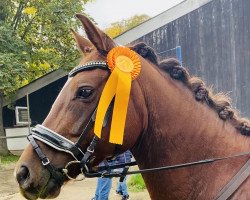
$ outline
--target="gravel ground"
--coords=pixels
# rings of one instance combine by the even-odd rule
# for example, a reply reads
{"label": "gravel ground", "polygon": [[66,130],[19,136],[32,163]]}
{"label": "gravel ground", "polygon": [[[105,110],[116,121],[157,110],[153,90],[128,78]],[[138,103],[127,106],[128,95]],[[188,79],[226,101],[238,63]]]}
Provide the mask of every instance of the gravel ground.
{"label": "gravel ground", "polygon": [[[62,190],[60,194],[56,199],[57,200],[89,200],[94,196],[96,184],[97,179],[85,179],[84,181],[78,182],[69,182],[67,185],[63,186]],[[18,188],[13,176],[13,166],[14,165],[3,168],[2,166],[0,169],[0,200],[25,200],[18,192]],[[150,200],[149,194],[148,194],[147,190],[142,191],[144,192],[129,192],[130,198],[130,200]],[[119,200],[122,198],[121,197],[115,194],[115,190],[118,179],[113,179],[113,183],[110,196],[110,200]]]}

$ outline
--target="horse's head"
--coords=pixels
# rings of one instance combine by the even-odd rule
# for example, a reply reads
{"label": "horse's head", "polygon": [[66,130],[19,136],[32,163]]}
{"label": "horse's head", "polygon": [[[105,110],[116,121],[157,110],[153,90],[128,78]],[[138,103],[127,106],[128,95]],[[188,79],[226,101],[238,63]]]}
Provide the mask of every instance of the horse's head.
{"label": "horse's head", "polygon": [[[36,127],[33,135],[30,139],[30,143],[24,151],[19,160],[15,170],[16,178],[19,184],[22,194],[28,199],[47,198],[51,198],[55,197],[59,194],[62,183],[68,181],[59,170],[63,168],[79,154],[79,150],[73,150],[71,145],[77,142],[84,129],[88,127],[83,138],[79,141],[79,147],[83,153],[86,151],[94,137],[93,126],[87,125],[94,116],[102,91],[110,74],[110,71],[102,68],[106,59],[106,55],[112,48],[116,46],[115,42],[93,24],[89,19],[82,15],[78,14],[77,18],[82,22],[89,40],[84,38],[72,30],[75,39],[80,50],[85,55],[78,66],[88,66],[83,70],[78,69],[77,74],[73,71],[54,103],[50,112],[41,126]],[[107,124],[103,127],[101,140],[99,140],[94,153],[90,162],[94,166],[106,158],[111,157],[133,147],[143,129],[143,111],[142,95],[139,90],[138,82],[134,81],[131,91],[125,127],[125,135],[123,141],[123,145],[118,145],[109,143],[109,135],[111,120],[111,116],[106,118]],[[77,166],[73,166],[69,173],[72,177],[76,177],[79,172]],[[45,155],[50,161],[49,167],[45,166],[47,161],[42,158]],[[37,144],[41,147],[35,150]],[[58,139],[51,143],[56,137]]]}

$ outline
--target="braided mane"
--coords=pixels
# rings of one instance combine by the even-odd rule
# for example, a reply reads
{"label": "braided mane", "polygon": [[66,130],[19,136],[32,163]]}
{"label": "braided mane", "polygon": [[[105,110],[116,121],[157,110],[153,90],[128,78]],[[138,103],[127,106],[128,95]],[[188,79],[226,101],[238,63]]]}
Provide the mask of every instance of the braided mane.
{"label": "braided mane", "polygon": [[212,89],[207,87],[203,81],[199,77],[191,76],[187,70],[183,67],[180,64],[176,59],[172,58],[164,60],[159,63],[157,56],[154,50],[150,47],[143,43],[139,43],[129,48],[135,51],[139,54],[144,58],[148,60],[170,75],[171,78],[181,81],[185,85],[193,92],[194,96],[197,101],[206,103],[210,107],[216,111],[221,119],[225,121],[229,121],[236,129],[240,131],[242,135],[250,136],[250,122],[248,119],[239,117],[237,111],[232,107],[230,99],[226,94],[220,93],[215,94]]}

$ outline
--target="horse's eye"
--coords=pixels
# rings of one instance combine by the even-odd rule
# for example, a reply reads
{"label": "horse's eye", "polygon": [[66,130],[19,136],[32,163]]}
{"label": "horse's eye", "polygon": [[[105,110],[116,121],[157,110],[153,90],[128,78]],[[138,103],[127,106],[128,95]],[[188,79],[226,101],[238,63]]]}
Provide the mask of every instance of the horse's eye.
{"label": "horse's eye", "polygon": [[93,90],[89,88],[82,88],[78,90],[76,97],[82,99],[86,99],[90,97],[93,93]]}

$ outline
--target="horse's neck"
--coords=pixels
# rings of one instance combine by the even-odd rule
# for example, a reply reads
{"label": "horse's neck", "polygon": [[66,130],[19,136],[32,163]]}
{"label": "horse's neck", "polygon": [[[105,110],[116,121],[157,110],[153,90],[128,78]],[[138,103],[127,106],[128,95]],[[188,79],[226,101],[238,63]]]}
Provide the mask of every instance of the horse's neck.
{"label": "horse's neck", "polygon": [[[206,105],[195,101],[193,95],[189,89],[176,80],[172,80],[168,75],[160,75],[156,69],[149,67],[143,71],[143,75],[139,81],[143,92],[145,96],[146,105],[148,110],[148,125],[147,130],[141,136],[140,141],[134,152],[135,156],[140,168],[149,168],[194,161],[214,157],[219,157],[231,155],[240,152],[249,150],[249,140],[237,133],[235,128],[230,124],[221,120],[215,112]],[[237,162],[232,160],[225,162],[223,166],[217,164],[181,169],[173,171],[155,172],[143,175],[152,199],[199,199],[198,197],[200,190],[210,190],[212,185],[219,189],[226,184],[228,178],[244,164],[245,160],[239,158]],[[222,172],[226,170],[228,175],[221,174],[223,181],[216,183],[212,183],[217,175]],[[203,197],[203,199],[212,198],[212,196]],[[226,168],[228,163],[230,163],[230,168]]]}

